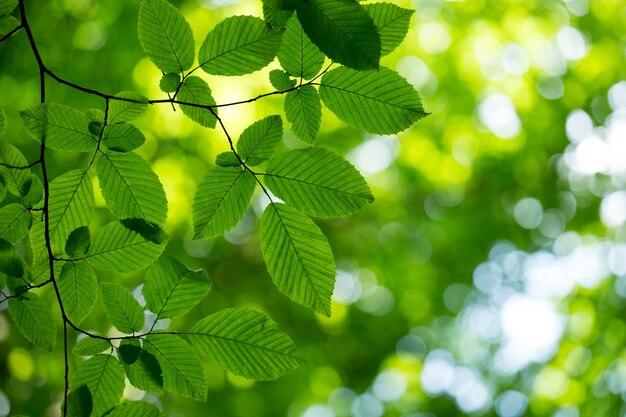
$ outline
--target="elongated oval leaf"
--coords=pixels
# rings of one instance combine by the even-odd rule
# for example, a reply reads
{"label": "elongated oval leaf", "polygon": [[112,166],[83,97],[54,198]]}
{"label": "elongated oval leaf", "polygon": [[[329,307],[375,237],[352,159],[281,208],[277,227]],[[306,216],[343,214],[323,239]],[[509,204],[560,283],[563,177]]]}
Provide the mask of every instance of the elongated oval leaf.
{"label": "elongated oval leaf", "polygon": [[167,215],[167,202],[164,190],[158,177],[144,159],[132,152],[125,153],[107,152],[101,154],[98,158],[96,166],[97,173],[102,193],[105,198],[110,209],[119,218],[141,218],[159,225],[164,225]]}
{"label": "elongated oval leaf", "polygon": [[141,131],[131,124],[127,123],[117,123],[115,124],[109,125],[105,128],[103,136],[103,143],[108,149],[119,152],[127,152],[135,149],[141,146],[145,141],[145,137]]}
{"label": "elongated oval leaf", "polygon": [[[93,399],[91,393],[86,385],[82,385],[74,389],[69,394],[67,400],[67,404],[63,404],[64,414],[66,413],[68,417],[89,417],[92,415],[93,407]],[[67,408],[67,413],[64,409]]]}
{"label": "elongated oval leaf", "polygon": [[194,199],[192,209],[195,238],[209,238],[218,236],[235,226],[245,213],[255,187],[254,177],[247,171],[232,167],[216,167],[205,177],[198,186]]}
{"label": "elongated oval leaf", "polygon": [[85,337],[76,343],[76,344],[72,350],[72,353],[83,356],[92,356],[101,352],[112,349],[111,343],[107,340],[89,337]]}
{"label": "elongated oval leaf", "polygon": [[308,307],[326,316],[331,316],[330,303],[335,281],[335,267],[331,249],[325,237],[317,226],[306,216],[294,209],[283,204],[271,204],[266,209],[261,220],[261,246],[268,270],[274,282],[280,291],[295,301]]}
{"label": "elongated oval leaf", "polygon": [[[32,174],[30,169],[11,168],[4,166],[0,166],[0,181],[10,193],[16,196],[26,196],[30,190],[32,183]],[[21,152],[15,147],[9,143],[0,140],[0,163],[13,167],[26,167],[28,163]]]}
{"label": "elongated oval leaf", "polygon": [[4,239],[0,239],[0,273],[5,274],[10,277],[15,278],[19,278],[19,284],[25,284],[20,278],[24,277],[26,271],[24,263],[20,255],[14,246]]}
{"label": "elongated oval leaf", "polygon": [[91,266],[82,260],[81,262],[69,262],[64,265],[59,276],[58,283],[59,290],[66,314],[75,325],[79,325],[85,317],[87,317],[96,303],[98,292],[98,284],[96,275]]}
{"label": "elongated oval leaf", "polygon": [[262,0],[263,6],[263,12],[264,20],[273,27],[277,27],[280,28],[285,27],[290,17],[292,16],[296,6],[289,0]]}
{"label": "elongated oval leaf", "polygon": [[375,3],[363,6],[372,19],[378,30],[381,40],[381,55],[386,55],[392,52],[402,41],[405,37],[408,31],[411,17],[415,10],[401,8],[391,3]]}
{"label": "elongated oval leaf", "polygon": [[82,386],[86,386],[91,394],[93,406],[91,416],[95,417],[100,416],[112,409],[118,404],[124,389],[124,374],[117,359],[110,355],[98,354],[81,364],[71,380],[71,386],[74,391]]}
{"label": "elongated oval leaf", "polygon": [[100,287],[102,300],[106,308],[107,315],[114,326],[123,333],[129,334],[138,332],[143,328],[145,317],[142,309],[139,303],[127,289],[115,283],[107,282],[101,282]]}
{"label": "elongated oval leaf", "polygon": [[[20,22],[14,17],[10,15],[3,15],[5,16],[0,15],[0,36],[3,36],[7,34],[12,31],[20,25]],[[2,134],[0,131],[0,138]]]}
{"label": "elongated oval leaf", "polygon": [[147,108],[148,101],[147,98],[133,91],[124,91],[115,95],[116,99],[111,100],[108,117],[108,124],[119,123],[135,119],[141,116]]}
{"label": "elongated oval leaf", "polygon": [[288,336],[279,330],[278,326],[266,316],[256,311],[245,308],[226,309],[206,317],[197,323],[190,331],[190,339],[192,344],[216,363],[235,374],[254,380],[273,380],[304,363],[304,359]]}
{"label": "elongated oval leaf", "polygon": [[316,46],[331,59],[349,67],[362,70],[378,68],[381,48],[380,39],[375,25],[371,18],[359,3],[353,0],[310,0],[297,2],[297,15],[305,32]]}
{"label": "elongated oval leaf", "polygon": [[0,0],[0,15],[5,15],[10,13],[16,8],[18,4],[18,0]]}
{"label": "elongated oval leaf", "polygon": [[292,206],[312,216],[327,217],[343,216],[353,214],[373,201],[373,197],[366,182],[357,170],[346,160],[327,150],[320,148],[307,148],[293,150],[281,155],[270,162],[265,179],[268,187],[278,197]]}
{"label": "elongated oval leaf", "polygon": [[130,417],[128,416],[137,417],[162,417],[162,415],[158,409],[153,405],[149,403],[140,401],[126,401],[121,404],[114,409],[107,417]]}
{"label": "elongated oval leaf", "polygon": [[146,391],[159,392],[163,392],[163,378],[161,366],[154,355],[143,349],[138,339],[126,339],[121,341],[118,351],[119,357],[126,374],[131,384],[138,388]]}
{"label": "elongated oval leaf", "polygon": [[215,164],[222,167],[239,167],[241,164],[239,160],[235,154],[230,151],[220,153],[216,157]]}
{"label": "elongated oval leaf", "polygon": [[162,252],[168,239],[167,234],[156,225],[152,225],[140,219],[130,219],[130,221],[112,222],[97,230],[93,237],[89,252],[85,257],[94,267],[116,272],[131,272],[145,268],[158,258]]}
{"label": "elongated oval leaf", "polygon": [[299,90],[288,92],[285,98],[284,107],[287,119],[292,123],[292,130],[296,137],[309,144],[314,144],[317,138],[321,124],[322,110],[320,97],[316,89],[310,85],[299,87]]}
{"label": "elongated oval leaf", "polygon": [[313,78],[321,69],[324,63],[325,56],[313,42],[309,38],[304,31],[298,19],[294,15],[287,24],[285,32],[282,38],[282,43],[277,55],[282,68],[292,76],[307,79]]}
{"label": "elongated oval leaf", "polygon": [[232,76],[248,74],[261,69],[269,64],[274,58],[280,46],[282,30],[272,29],[261,19],[251,16],[233,16],[222,21],[207,35],[199,51],[199,61],[203,70],[210,74]]}
{"label": "elongated oval leaf", "polygon": [[410,127],[413,123],[427,115],[423,108],[418,94],[410,84],[397,73],[385,67],[381,67],[378,72],[364,72],[352,70],[348,68],[338,68],[327,73],[322,78],[320,92],[324,104],[344,122],[372,133],[381,134],[395,134]]}
{"label": "elongated oval leaf", "polygon": [[282,119],[278,115],[273,115],[260,120],[247,127],[242,133],[237,144],[237,151],[242,160],[248,165],[253,166],[257,165],[271,158],[282,138]]}
{"label": "elongated oval leaf", "polygon": [[298,82],[294,79],[289,78],[289,74],[282,70],[277,69],[270,71],[269,76],[270,81],[273,87],[280,91],[285,91],[293,89]]}
{"label": "elongated oval leaf", "polygon": [[[178,101],[207,106],[212,106],[216,104],[212,96],[211,90],[205,81],[198,77],[190,76],[184,82],[181,86],[177,97]],[[207,128],[214,128],[217,120],[215,115],[210,110],[198,107],[187,105],[180,105],[182,112],[194,121]],[[213,110],[217,115],[217,107]]]}
{"label": "elongated oval leaf", "polygon": [[194,59],[194,42],[192,30],[180,11],[165,0],[143,0],[139,9],[138,28],[139,40],[145,52],[158,68],[166,73],[173,72],[178,73],[190,68]]}
{"label": "elongated oval leaf", "polygon": [[192,271],[179,261],[169,257],[162,257],[146,271],[145,284],[142,291],[149,309],[157,315],[157,320],[187,313],[207,295],[211,287],[211,283],[205,270]]}
{"label": "elongated oval leaf", "polygon": [[82,152],[86,152],[95,150],[97,145],[97,139],[89,132],[89,119],[83,112],[68,106],[50,103],[33,106],[20,112],[26,128],[31,137],[40,143],[45,136],[46,146],[53,149]]}
{"label": "elongated oval leaf", "polygon": [[56,346],[56,328],[55,321],[48,306],[40,297],[30,292],[18,298],[14,298],[10,299],[8,305],[10,314],[15,322],[16,326],[25,337],[39,349],[50,354]]}
{"label": "elongated oval leaf", "polygon": [[82,226],[72,231],[68,237],[65,246],[65,253],[71,257],[83,257],[88,251],[91,241],[91,236],[89,228],[85,226]]}
{"label": "elongated oval leaf", "polygon": [[163,374],[164,388],[169,391],[185,396],[200,400],[206,400],[207,391],[206,382],[203,368],[199,358],[190,345],[178,336],[173,334],[154,334],[147,337],[144,343],[144,349],[155,356],[161,367]]}
{"label": "elongated oval leaf", "polygon": [[21,240],[27,235],[32,223],[32,214],[21,205],[19,204],[10,204],[0,208],[0,238],[4,239],[12,243],[16,243]]}

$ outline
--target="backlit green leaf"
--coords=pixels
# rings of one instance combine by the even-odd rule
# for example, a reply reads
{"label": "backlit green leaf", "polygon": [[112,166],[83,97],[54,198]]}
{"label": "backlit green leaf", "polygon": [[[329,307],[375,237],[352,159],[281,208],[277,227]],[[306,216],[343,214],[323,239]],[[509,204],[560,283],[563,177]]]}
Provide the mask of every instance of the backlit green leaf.
{"label": "backlit green leaf", "polygon": [[138,28],[139,39],[144,50],[157,67],[166,73],[173,72],[177,73],[190,68],[193,63],[195,46],[192,31],[188,23],[178,9],[165,0],[143,0],[139,9]]}
{"label": "backlit green leaf", "polygon": [[320,97],[316,89],[313,86],[307,85],[299,88],[298,90],[287,93],[284,104],[287,120],[292,123],[292,131],[297,137],[306,143],[311,144],[315,143],[320,127],[322,114]]}
{"label": "backlit green leaf", "polygon": [[262,0],[263,6],[263,15],[266,22],[273,27],[278,27],[280,28],[285,27],[289,19],[293,14],[295,7],[290,0]]}
{"label": "backlit green leaf", "polygon": [[135,149],[143,145],[145,138],[142,132],[133,125],[128,123],[117,123],[115,124],[109,125],[105,128],[102,142],[108,149],[119,152],[127,152]]}
{"label": "backlit green leaf", "polygon": [[285,32],[282,38],[282,43],[277,55],[282,68],[292,76],[307,79],[313,78],[321,69],[325,59],[324,55],[315,44],[313,44],[303,29],[298,19],[294,15],[287,24]]}
{"label": "backlit green leaf", "polygon": [[271,158],[282,138],[283,129],[282,128],[282,119],[278,115],[273,115],[260,120],[247,127],[242,133],[237,143],[237,151],[241,159],[247,164],[251,166],[257,165]]}
{"label": "backlit green leaf", "polygon": [[159,410],[155,406],[151,404],[146,402],[136,401],[126,401],[121,404],[114,409],[107,417],[161,417],[162,415]]}
{"label": "backlit green leaf", "polygon": [[272,85],[276,90],[280,91],[284,91],[289,90],[296,86],[297,82],[295,79],[290,79],[288,74],[282,70],[277,69],[270,71],[269,76],[270,81]]}
{"label": "backlit green leaf", "polygon": [[[177,97],[178,101],[207,106],[212,106],[216,104],[212,96],[212,92],[205,81],[198,77],[190,76],[185,80],[180,89]],[[181,109],[189,118],[203,126],[209,128],[214,128],[217,120],[211,110],[187,105],[180,105]],[[217,109],[212,110],[217,114]]]}
{"label": "backlit green leaf", "polygon": [[256,184],[254,178],[248,171],[233,167],[218,167],[209,172],[198,186],[194,198],[192,208],[195,239],[217,237],[235,226],[245,213],[254,190]]}
{"label": "backlit green leaf", "polygon": [[170,93],[174,93],[178,87],[181,79],[180,74],[172,72],[170,73],[164,74],[160,81],[159,85],[160,89],[164,92]]}
{"label": "backlit green leaf", "polygon": [[305,148],[290,151],[277,157],[270,162],[265,178],[267,185],[275,195],[290,205],[312,216],[325,217],[332,217],[349,215],[354,213],[371,203],[374,199],[365,181],[358,171],[347,161],[339,156],[327,150],[320,148]]}
{"label": "backlit green leaf", "polygon": [[235,154],[230,151],[220,153],[216,157],[215,164],[222,167],[239,167],[241,164],[239,160]]}
{"label": "backlit green leaf", "polygon": [[146,391],[159,392],[163,392],[163,378],[161,366],[154,355],[143,349],[138,339],[127,339],[121,341],[118,351],[118,355],[129,381],[136,387]]}
{"label": "backlit green leaf", "polygon": [[[19,26],[20,22],[14,17],[10,15],[0,16],[0,36],[4,36]],[[0,131],[0,138],[2,134]]]}
{"label": "backlit green leaf", "polygon": [[89,315],[96,303],[98,292],[98,285],[97,278],[91,266],[82,260],[81,262],[68,262],[64,265],[58,278],[58,286],[62,301],[67,315],[75,325],[79,325],[85,317]]}
{"label": "backlit green leaf", "polygon": [[226,369],[236,374],[250,379],[261,380],[273,380],[304,363],[304,359],[288,336],[279,330],[278,326],[271,320],[259,312],[245,308],[222,310],[206,317],[200,321],[191,329],[189,337],[193,345],[215,362]]}
{"label": "backlit green leaf", "polygon": [[330,303],[335,281],[335,267],[331,249],[325,237],[315,223],[297,210],[283,204],[270,204],[266,209],[261,220],[261,246],[268,270],[279,290],[292,299],[326,316],[331,314]]}
{"label": "backlit green leaf", "polygon": [[132,91],[124,91],[114,95],[119,99],[111,99],[108,116],[108,123],[110,124],[133,120],[141,116],[145,111],[147,107],[147,98],[139,94]]}
{"label": "backlit green leaf", "polygon": [[10,204],[0,208],[0,238],[4,239],[12,243],[16,243],[24,238],[27,234],[32,223],[32,214],[20,204]]}
{"label": "backlit green leaf", "polygon": [[39,142],[45,137],[46,146],[53,149],[82,152],[87,152],[95,150],[97,145],[97,140],[90,132],[88,127],[90,122],[86,115],[82,112],[69,106],[51,103],[46,103],[33,106],[20,112],[20,114],[24,122],[26,129],[33,139]]}
{"label": "backlit green leaf", "polygon": [[144,349],[155,356],[161,366],[164,384],[164,388],[169,391],[198,400],[206,400],[207,388],[203,367],[197,355],[187,342],[186,342],[178,336],[173,334],[152,334],[146,338],[144,345]]}
{"label": "backlit green leaf", "polygon": [[0,15],[5,15],[10,13],[16,8],[18,4],[18,0],[0,0]]}
{"label": "backlit green leaf", "polygon": [[56,324],[48,306],[40,297],[33,293],[29,292],[18,298],[13,298],[8,301],[9,311],[17,327],[23,335],[39,349],[50,354],[54,349],[56,344]]}
{"label": "backlit green leaf", "polygon": [[143,327],[145,318],[144,313],[139,303],[127,289],[115,283],[109,282],[101,282],[100,287],[102,300],[106,308],[107,314],[112,324],[119,330],[124,333],[130,334],[139,332]]}
{"label": "backlit green leaf", "polygon": [[[6,128],[6,118],[5,114],[4,109],[1,105],[0,108],[0,138],[2,138],[4,136]],[[0,35],[2,34],[0,31]]]}
{"label": "backlit green leaf", "polygon": [[65,253],[71,257],[83,257],[88,251],[91,241],[91,236],[89,228],[86,226],[82,226],[72,231],[68,237],[65,247]]}
{"label": "backlit green leaf", "polygon": [[381,55],[386,55],[392,52],[404,39],[408,31],[411,17],[415,10],[401,8],[391,3],[374,3],[363,6],[373,20],[378,30],[381,41]]}
{"label": "backlit green leaf", "polygon": [[280,46],[282,30],[272,29],[261,19],[251,16],[233,16],[222,21],[208,34],[199,51],[199,61],[203,70],[210,74],[232,76],[248,74],[261,69],[269,64],[274,58]]}
{"label": "backlit green leaf", "polygon": [[145,284],[142,291],[145,298],[147,307],[157,315],[157,320],[187,313],[205,297],[211,288],[211,283],[206,272],[202,270],[192,271],[179,261],[169,257],[162,257],[145,272]]}
{"label": "backlit green leaf", "polygon": [[25,265],[19,253],[11,243],[3,239],[0,239],[0,273],[6,274],[7,276],[21,279],[25,274]]}
{"label": "backlit green leaf", "polygon": [[418,94],[410,84],[397,73],[383,66],[376,72],[365,72],[357,71],[344,67],[330,71],[322,77],[320,92],[324,104],[344,122],[372,133],[381,134],[395,134],[410,127],[413,123],[427,115],[424,111]]}
{"label": "backlit green leaf", "polygon": [[[30,169],[21,169],[11,168],[4,166],[0,166],[0,181],[10,193],[16,196],[26,196],[30,190],[32,183],[32,178]],[[26,167],[28,163],[20,151],[15,147],[9,143],[0,140],[0,163],[13,167]]]}
{"label": "backlit green leaf", "polygon": [[112,347],[111,343],[107,340],[89,337],[85,337],[76,343],[72,351],[73,354],[84,356],[92,356],[96,354],[100,353],[106,350],[110,350]]}
{"label": "backlit green leaf", "polygon": [[164,190],[157,176],[145,160],[135,153],[106,152],[99,154],[96,165],[96,169],[102,193],[106,200],[109,208],[119,218],[141,218],[159,225],[164,225],[167,215],[167,202]]}
{"label": "backlit green leaf", "polygon": [[86,386],[91,394],[93,406],[91,417],[101,416],[118,404],[124,389],[124,374],[117,359],[111,355],[98,354],[81,364],[71,380],[71,386],[73,390],[77,390],[82,386]]}

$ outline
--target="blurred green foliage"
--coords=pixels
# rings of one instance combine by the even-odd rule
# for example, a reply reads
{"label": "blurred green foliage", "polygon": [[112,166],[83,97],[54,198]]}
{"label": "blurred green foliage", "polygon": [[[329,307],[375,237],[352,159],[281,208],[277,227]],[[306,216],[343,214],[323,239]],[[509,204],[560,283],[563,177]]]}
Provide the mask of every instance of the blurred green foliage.
{"label": "blurred green foliage", "polygon": [[[206,404],[170,395],[145,399],[160,403],[168,416],[420,417],[468,415],[577,417],[626,415],[626,364],[624,310],[626,306],[626,193],[626,64],[626,3],[622,0],[470,0],[464,1],[416,0],[395,3],[416,9],[409,34],[398,50],[381,60],[384,65],[396,69],[418,88],[431,115],[401,135],[384,137],[364,135],[325,113],[318,145],[346,154],[367,177],[377,202],[351,218],[319,222],[333,247],[339,269],[332,318],[323,318],[287,300],[272,284],[261,259],[257,226],[262,204],[258,201],[236,229],[215,240],[192,241],[188,200],[201,176],[228,145],[217,132],[201,128],[166,106],[151,108],[138,123],[148,140],[138,152],[152,162],[164,185],[171,206],[166,230],[172,237],[166,251],[194,267],[205,267],[214,283],[213,292],[192,313],[196,319],[229,306],[252,306],[268,313],[303,351],[309,363],[275,382],[252,383],[207,364],[209,395]],[[27,2],[33,32],[45,61],[53,71],[74,82],[109,93],[134,89],[149,97],[158,97],[161,74],[143,55],[136,34],[137,2],[82,0]],[[63,358],[59,348],[51,357],[30,349],[4,311],[0,311],[0,415],[54,416],[58,413],[63,387]],[[37,68],[23,33],[0,45],[0,103],[7,111],[8,137],[33,161],[39,146],[28,138],[16,112],[38,101]],[[176,1],[200,40],[221,19],[236,14],[261,14],[261,1]],[[217,102],[243,99],[273,90],[265,71],[235,80],[207,76]],[[281,99],[269,99],[222,111],[221,116],[235,135],[257,119],[283,111]],[[99,106],[98,100],[51,82],[49,100],[85,109]],[[72,153],[50,152],[52,178],[72,166],[87,163]],[[98,310],[83,322],[85,329],[100,329],[105,311]],[[142,277],[109,275],[100,278],[137,286]],[[100,195],[95,223],[110,221]],[[143,392],[130,388],[125,393],[130,399],[142,399]]]}

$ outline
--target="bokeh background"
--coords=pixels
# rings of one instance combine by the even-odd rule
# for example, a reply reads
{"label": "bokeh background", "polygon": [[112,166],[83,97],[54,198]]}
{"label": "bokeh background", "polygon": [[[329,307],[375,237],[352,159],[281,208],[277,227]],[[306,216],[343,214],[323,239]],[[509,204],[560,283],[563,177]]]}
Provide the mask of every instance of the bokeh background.
{"label": "bokeh background", "polygon": [[[339,265],[331,319],[323,318],[288,300],[274,288],[261,258],[257,226],[265,202],[260,194],[240,224],[221,239],[192,241],[189,204],[197,183],[227,145],[222,133],[201,128],[167,105],[153,106],[137,123],[149,140],[138,152],[153,163],[170,199],[167,229],[172,238],[166,250],[193,267],[205,267],[214,283],[212,292],[188,317],[163,324],[181,330],[193,320],[228,306],[249,306],[267,312],[305,353],[309,363],[275,382],[253,383],[206,363],[210,397],[205,405],[170,394],[157,397],[127,386],[126,397],[156,402],[171,417],[361,417],[536,416],[569,417],[626,415],[626,98],[626,0],[393,0],[396,4],[416,10],[407,39],[381,63],[400,72],[419,90],[430,116],[397,136],[372,136],[346,126],[329,113],[325,113],[318,145],[346,155],[367,178],[377,199],[374,205],[349,218],[317,222],[329,238]],[[26,1],[34,35],[49,68],[70,81],[110,93],[133,89],[151,98],[163,97],[158,88],[159,72],[142,53],[136,34],[137,1],[113,0]],[[0,415],[58,416],[62,397],[63,363],[61,348],[50,356],[34,351],[13,325],[4,305],[0,306]],[[34,161],[38,148],[22,128],[17,111],[38,102],[37,67],[22,32],[0,46],[0,105],[5,107],[9,123],[7,138]],[[261,14],[260,0],[189,0],[174,2],[190,21],[198,46],[215,23],[232,14]],[[248,98],[272,90],[267,75],[275,64],[248,77],[207,77],[218,103]],[[225,124],[235,137],[251,122],[270,114],[282,114],[282,97],[271,97],[255,103],[221,109]],[[48,100],[86,109],[103,107],[103,101],[49,81]],[[88,163],[87,156],[49,151],[51,177]],[[83,327],[113,335],[100,304]],[[99,278],[124,283],[140,297],[141,274],[118,276],[101,273]],[[94,227],[112,219],[100,195]],[[287,129],[284,148],[302,146]],[[52,294],[42,291],[53,306]]]}

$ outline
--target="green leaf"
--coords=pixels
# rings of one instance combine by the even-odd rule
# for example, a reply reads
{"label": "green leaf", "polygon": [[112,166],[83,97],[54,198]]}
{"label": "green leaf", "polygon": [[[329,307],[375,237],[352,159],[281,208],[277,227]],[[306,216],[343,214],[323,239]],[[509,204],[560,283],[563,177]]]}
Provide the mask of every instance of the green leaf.
{"label": "green leaf", "polygon": [[91,236],[89,228],[86,226],[81,226],[70,233],[66,242],[65,249],[65,253],[71,257],[82,257],[88,252],[91,241]]}
{"label": "green leaf", "polygon": [[288,74],[282,70],[277,69],[270,71],[269,76],[270,81],[273,87],[279,91],[283,91],[290,90],[296,86],[297,82],[295,79],[290,79]]}
{"label": "green leaf", "polygon": [[84,111],[85,114],[89,119],[91,121],[102,123],[104,122],[105,115],[103,111],[99,109],[95,108],[91,109],[89,109]]}
{"label": "green leaf", "polygon": [[[0,16],[0,36],[4,36],[19,26],[20,22],[14,17],[9,15]],[[0,137],[2,136],[2,132],[0,132]]]}
{"label": "green leaf", "polygon": [[[141,116],[147,108],[148,102],[147,98],[139,94],[132,91],[124,91],[115,95],[116,99],[112,99],[110,102],[108,117],[108,123],[110,124],[133,120]],[[143,1],[142,5],[146,3]]]}
{"label": "green leaf", "polygon": [[22,240],[27,235],[32,223],[32,214],[20,204],[10,204],[0,208],[0,238],[4,239],[12,243],[16,243]]}
{"label": "green leaf", "polygon": [[50,238],[54,253],[59,253],[64,250],[67,240],[72,231],[82,226],[87,226],[92,218],[94,209],[94,199],[93,190],[90,179],[86,171],[78,170],[72,170],[61,175],[53,180],[50,184],[49,211]]}
{"label": "green leaf", "polygon": [[159,225],[164,225],[167,215],[167,201],[165,193],[158,177],[144,159],[132,152],[126,153],[106,152],[99,155],[96,165],[96,169],[102,193],[113,214],[119,218],[141,218]]}
{"label": "green leaf", "polygon": [[145,318],[144,313],[139,303],[127,289],[115,283],[109,282],[100,283],[101,297],[106,307],[107,315],[114,326],[120,331],[127,334],[133,334],[139,332],[143,327]]}
{"label": "green leaf", "polygon": [[145,52],[157,67],[166,73],[179,73],[191,67],[193,63],[195,46],[192,30],[180,11],[165,0],[143,0],[139,9],[138,28],[139,40]]}
{"label": "green leaf", "polygon": [[16,8],[18,4],[18,0],[0,0],[0,15],[6,15],[10,13]]}
{"label": "green leaf", "polygon": [[[206,106],[212,106],[216,105],[209,87],[205,81],[198,77],[194,76],[190,76],[185,80],[180,89],[177,97],[178,101]],[[215,114],[208,109],[186,105],[180,105],[181,109],[186,116],[203,126],[209,128],[214,128],[216,124],[216,120],[217,109],[214,109]]]}
{"label": "green leaf", "polygon": [[181,79],[180,74],[173,72],[164,74],[160,81],[159,87],[162,91],[168,93],[174,93],[177,89]]}
{"label": "green leaf", "polygon": [[54,350],[56,343],[56,323],[48,306],[40,297],[33,293],[29,292],[18,298],[14,298],[10,299],[8,305],[9,311],[17,327],[24,336],[39,349],[50,354]]}
{"label": "green leaf", "polygon": [[292,131],[297,137],[306,143],[310,144],[314,144],[320,129],[322,112],[320,97],[317,91],[313,86],[305,85],[294,91],[287,93],[284,104],[287,120],[292,123]]}
{"label": "green leaf", "polygon": [[290,0],[262,0],[264,20],[273,27],[277,27],[280,28],[285,27],[288,21],[293,14],[295,7]]}
{"label": "green leaf", "polygon": [[33,208],[40,203],[43,198],[44,189],[41,181],[35,174],[31,174],[31,184],[28,193],[22,197],[22,203],[25,207],[29,208]]}
{"label": "green leaf", "polygon": [[127,401],[122,403],[113,410],[107,417],[130,417],[128,416],[137,417],[162,417],[162,415],[158,409],[153,405],[149,403],[140,401]]}
{"label": "green leaf", "polygon": [[89,129],[90,134],[96,137],[100,137],[100,135],[102,131],[103,125],[101,122],[97,121],[91,121],[88,126],[88,131]]}
{"label": "green leaf", "polygon": [[335,281],[335,266],[331,249],[324,235],[313,221],[298,211],[284,204],[271,204],[266,209],[261,220],[261,247],[268,270],[274,282],[280,291],[295,301],[312,309],[317,312],[327,316],[331,315],[330,303]]}
{"label": "green leaf", "polygon": [[277,55],[282,68],[292,76],[307,79],[313,78],[321,69],[324,63],[325,57],[316,45],[312,42],[304,31],[298,19],[294,15],[287,24],[285,32],[282,38],[282,43]]}
{"label": "green leaf", "polygon": [[297,15],[304,30],[315,45],[332,60],[352,68],[361,70],[378,68],[381,48],[380,38],[374,23],[369,15],[360,4],[353,0],[310,0],[297,2]]}
{"label": "green leaf", "polygon": [[192,207],[194,230],[194,239],[217,237],[235,226],[245,213],[255,187],[255,179],[248,171],[232,167],[221,167],[217,166],[206,175],[197,188]]}
{"label": "green leaf", "polygon": [[241,164],[236,155],[230,151],[217,154],[215,164],[222,167],[239,167]]}
{"label": "green leaf", "polygon": [[[30,169],[23,169],[9,168],[4,166],[0,166],[0,181],[10,193],[16,196],[26,196],[30,190],[32,183],[32,174]],[[20,151],[12,145],[6,142],[0,141],[0,163],[15,167],[26,167],[28,163]]]}
{"label": "green leaf", "polygon": [[93,237],[89,251],[86,258],[94,267],[116,272],[132,272],[145,268],[160,256],[164,248],[168,238],[167,234],[156,225],[152,225],[140,219],[131,219],[131,221],[112,222],[97,230]]}
{"label": "green leaf", "polygon": [[82,356],[92,356],[96,354],[100,353],[106,350],[110,350],[112,347],[111,343],[107,340],[89,337],[85,337],[76,343],[71,353]]}
{"label": "green leaf", "polygon": [[0,272],[14,278],[22,278],[25,274],[25,265],[20,255],[13,245],[4,239],[0,239]]}
{"label": "green leaf", "polygon": [[169,391],[185,396],[200,400],[206,400],[207,390],[204,370],[200,360],[189,344],[178,336],[173,334],[153,334],[146,337],[144,344],[144,349],[155,356],[161,367],[163,374],[164,388]]}
{"label": "green leaf", "polygon": [[261,380],[272,380],[281,376],[305,362],[290,338],[285,333],[281,332],[276,324],[264,315],[256,311],[245,308],[226,309],[206,317],[197,323],[190,331],[190,339],[193,345],[222,367],[236,374],[250,379]]}
{"label": "green leaf", "polygon": [[66,314],[75,325],[79,325],[89,314],[95,305],[97,300],[98,290],[98,284],[96,275],[91,266],[82,260],[81,262],[68,262],[64,265],[58,278],[58,287]]}
{"label": "green leaf", "polygon": [[81,364],[77,371],[75,372],[71,381],[71,386],[73,390],[77,390],[82,386],[87,386],[92,397],[93,409],[91,415],[94,417],[101,416],[110,410],[118,404],[124,389],[124,374],[117,359],[110,355],[99,354],[89,359]]}
{"label": "green leaf", "polygon": [[372,19],[378,30],[381,41],[381,55],[383,56],[392,52],[404,39],[408,31],[411,17],[415,10],[401,8],[391,3],[375,3],[363,6]]}
{"label": "green leaf", "polygon": [[145,141],[145,138],[142,132],[133,125],[128,123],[116,123],[118,124],[108,125],[105,129],[102,142],[108,149],[119,152],[127,152],[135,149],[143,145]]}
{"label": "green leaf", "polygon": [[3,184],[2,186],[1,177],[0,180],[0,202],[2,202],[6,196],[7,191],[6,188]]}
{"label": "green leaf", "polygon": [[[0,138],[4,136],[6,128],[6,118],[5,114],[4,109],[1,105],[0,107]],[[3,32],[0,32],[0,36],[2,33]],[[1,23],[1,19],[0,21]],[[0,27],[1,29],[1,25]]]}
{"label": "green leaf", "polygon": [[265,178],[267,185],[274,194],[285,202],[309,215],[321,217],[333,217],[353,214],[372,202],[374,199],[367,184],[361,175],[348,161],[329,151],[321,148],[306,148],[289,151],[272,160],[268,166]]}
{"label": "green leaf", "polygon": [[176,259],[168,257],[162,257],[146,271],[145,282],[142,292],[145,298],[147,307],[157,315],[156,320],[172,317],[186,313],[199,303],[208,293],[211,287],[211,283],[206,272],[202,270],[192,271]]}
{"label": "green leaf", "polygon": [[155,356],[142,348],[138,339],[125,339],[120,342],[118,351],[118,355],[130,382],[136,387],[145,391],[159,392],[163,392],[163,379],[161,367]]}
{"label": "green leaf", "polygon": [[46,146],[52,149],[82,152],[90,152],[95,150],[97,145],[97,140],[89,131],[89,125],[90,121],[84,113],[71,107],[63,105],[50,103],[33,106],[20,112],[27,131],[36,141],[41,142],[44,137]]}
{"label": "green leaf", "polygon": [[[87,417],[91,416],[93,408],[93,399],[91,393],[86,385],[83,385],[71,391],[68,396],[67,401],[67,417]],[[66,407],[65,403],[62,407]]]}
{"label": "green leaf", "polygon": [[320,94],[325,105],[342,120],[349,124],[372,133],[381,134],[395,134],[410,127],[413,123],[427,115],[424,111],[418,94],[410,84],[397,73],[385,67],[381,67],[378,72],[364,72],[352,70],[348,68],[338,68],[325,74],[321,80]]}
{"label": "green leaf", "polygon": [[253,166],[257,165],[271,158],[282,138],[283,129],[282,126],[282,119],[277,115],[273,115],[255,122],[243,131],[237,143],[237,151],[241,159],[248,165]]}
{"label": "green leaf", "polygon": [[203,70],[210,74],[232,76],[248,74],[257,71],[268,65],[274,58],[280,46],[282,30],[272,29],[261,19],[251,16],[232,16],[222,21],[208,34],[199,51],[199,61]]}

